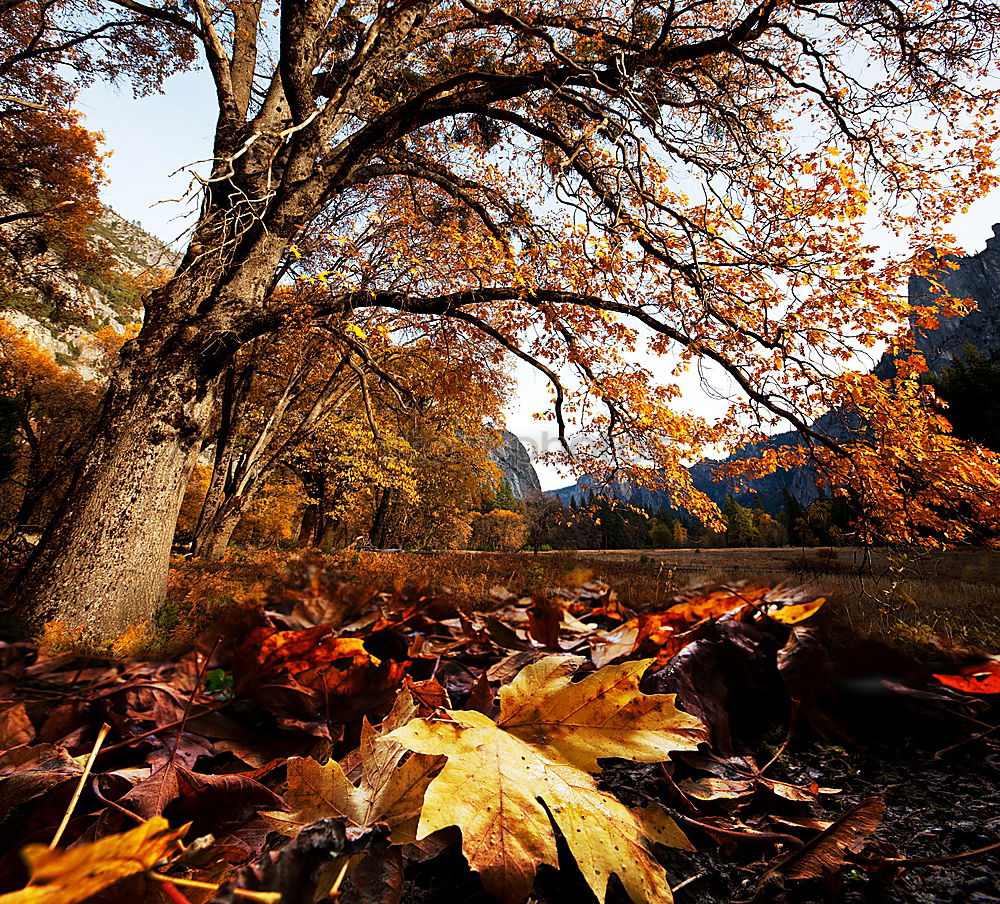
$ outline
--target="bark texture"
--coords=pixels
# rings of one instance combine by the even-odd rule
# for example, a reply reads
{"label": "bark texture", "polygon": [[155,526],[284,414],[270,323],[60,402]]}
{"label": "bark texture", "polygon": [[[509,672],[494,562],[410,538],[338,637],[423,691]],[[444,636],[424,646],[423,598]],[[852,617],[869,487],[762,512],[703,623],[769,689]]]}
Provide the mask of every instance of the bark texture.
{"label": "bark texture", "polygon": [[[220,335],[238,329],[240,309],[261,298],[280,252],[279,242],[270,240],[223,275],[218,267],[210,275],[196,265],[182,271],[147,300],[147,320],[138,338],[123,350],[122,362],[111,382],[93,440],[67,494],[37,548],[8,591],[14,614],[35,631],[52,622],[93,642],[107,643],[132,627],[148,623],[165,596],[171,544],[183,495],[211,417],[220,368],[213,366]],[[198,315],[206,295],[217,293],[221,282],[227,291],[208,315]]]}

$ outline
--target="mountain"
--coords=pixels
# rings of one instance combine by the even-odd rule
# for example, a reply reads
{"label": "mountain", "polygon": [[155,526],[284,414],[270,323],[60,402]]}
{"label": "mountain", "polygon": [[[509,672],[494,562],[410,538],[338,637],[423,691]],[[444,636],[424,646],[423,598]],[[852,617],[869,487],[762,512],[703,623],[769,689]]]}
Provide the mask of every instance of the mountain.
{"label": "mountain", "polygon": [[[940,279],[952,297],[975,299],[978,308],[962,318],[942,318],[938,329],[919,332],[917,336],[917,347],[926,359],[931,371],[938,374],[957,356],[962,355],[969,344],[975,346],[986,356],[1000,351],[1000,223],[993,226],[994,236],[988,239],[984,250],[974,256],[950,259],[957,265],[957,269],[944,270]],[[914,277],[910,279],[909,292],[911,300],[926,304],[933,300],[933,293],[928,282],[924,278]],[[884,358],[875,371],[881,375],[889,362]]]}
{"label": "mountain", "polygon": [[[86,380],[94,377],[94,367],[102,352],[91,340],[92,335],[105,327],[120,333],[139,320],[140,281],[142,276],[160,269],[174,270],[181,258],[161,241],[109,208],[104,208],[89,229],[89,242],[113,264],[106,275],[98,276],[82,273],[43,242],[29,243],[7,226],[0,239],[0,246],[12,259],[4,261],[5,271],[0,279],[0,318],[30,335],[36,344],[51,351],[59,364],[76,369]],[[0,208],[8,210],[13,202],[0,197]]]}
{"label": "mountain", "polygon": [[540,481],[531,461],[530,455],[524,446],[513,433],[503,429],[501,436],[501,443],[488,456],[503,472],[516,498],[523,499],[529,492],[541,492]]}
{"label": "mountain", "polygon": [[[972,256],[951,259],[957,268],[944,270],[939,278],[951,297],[975,299],[978,308],[962,318],[942,318],[938,329],[917,332],[916,344],[932,372],[938,374],[971,344],[988,356],[1000,352],[1000,223],[993,226],[994,236],[988,239],[984,250]],[[804,506],[817,499],[816,471],[810,466],[778,471],[760,478],[739,482],[742,488],[737,492],[736,481],[716,479],[713,469],[720,461],[706,460],[690,468],[694,486],[715,502],[722,503],[727,493],[732,493],[740,503],[749,503],[759,499],[764,510],[775,515],[782,507],[786,490]],[[603,490],[626,502],[652,510],[672,507],[669,494],[623,483],[614,483]],[[836,414],[828,413],[813,423],[817,431],[841,440],[850,435],[850,428]],[[586,474],[574,484],[550,492],[566,504],[573,498],[582,499],[596,483]],[[927,279],[912,276],[908,288],[910,300],[920,304],[932,303],[934,295]],[[772,436],[763,447],[776,447],[799,444],[800,436],[796,430]],[[892,357],[884,355],[875,368],[875,373],[884,379],[893,373]],[[725,460],[736,460],[758,454],[763,445],[754,445]]]}

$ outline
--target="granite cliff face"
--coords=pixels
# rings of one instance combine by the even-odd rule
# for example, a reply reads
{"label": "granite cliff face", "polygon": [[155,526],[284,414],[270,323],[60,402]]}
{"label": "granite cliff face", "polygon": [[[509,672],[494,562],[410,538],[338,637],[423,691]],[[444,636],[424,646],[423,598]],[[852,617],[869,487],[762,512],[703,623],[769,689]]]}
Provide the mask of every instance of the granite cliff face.
{"label": "granite cliff face", "polygon": [[[941,280],[950,295],[956,298],[973,298],[979,306],[976,310],[961,318],[942,318],[938,329],[919,333],[917,339],[917,347],[925,357],[931,370],[937,374],[957,356],[961,356],[969,344],[973,345],[987,356],[1000,351],[1000,223],[993,226],[994,236],[988,239],[984,250],[973,256],[957,259],[958,269],[945,271]],[[925,303],[933,299],[929,284],[923,278],[912,278],[909,287],[910,298]]]}
{"label": "granite cliff face", "polygon": [[[36,344],[51,351],[60,364],[77,370],[84,379],[92,379],[101,351],[90,340],[92,334],[107,326],[121,334],[141,316],[138,306],[138,296],[133,287],[114,276],[96,281],[84,277],[53,250],[41,247],[37,252],[22,255],[18,261],[22,271],[35,277],[20,282],[12,268],[0,285],[0,318],[29,335]],[[90,228],[90,242],[113,262],[113,269],[123,274],[135,275],[158,269],[173,270],[181,258],[162,242],[109,208],[105,208]],[[0,209],[10,209],[10,199],[0,199]]]}
{"label": "granite cliff face", "polygon": [[531,461],[529,454],[524,446],[513,433],[503,429],[501,436],[502,442],[489,455],[490,459],[501,469],[510,485],[515,497],[522,500],[529,492],[541,490],[540,481]]}
{"label": "granite cliff face", "polygon": [[[979,307],[962,318],[942,318],[939,329],[920,332],[917,337],[917,346],[926,359],[931,372],[939,373],[971,344],[988,356],[1000,352],[1000,223],[993,226],[994,236],[988,239],[984,250],[972,256],[957,259],[958,268],[944,273],[940,280],[953,298],[973,298]],[[742,484],[751,488],[737,492],[734,481],[717,479],[711,469],[720,462],[707,460],[690,468],[695,487],[719,504],[731,491],[739,502],[748,502],[758,497],[764,509],[773,514],[783,507],[785,490],[806,506],[817,498],[816,473],[810,466],[781,471]],[[620,499],[653,510],[670,506],[669,496],[665,493],[623,484],[615,484],[605,490]],[[821,432],[836,439],[846,438],[852,432],[835,413],[820,417],[813,425]],[[583,499],[593,481],[585,475],[574,485],[551,491],[566,504],[574,497]],[[907,288],[912,301],[926,304],[934,297],[926,279],[914,277]],[[798,431],[789,431],[770,438],[766,445],[774,447],[799,443]],[[884,379],[892,374],[892,359],[885,355],[875,368],[875,373]],[[759,451],[759,445],[748,449],[738,457],[747,457]]]}

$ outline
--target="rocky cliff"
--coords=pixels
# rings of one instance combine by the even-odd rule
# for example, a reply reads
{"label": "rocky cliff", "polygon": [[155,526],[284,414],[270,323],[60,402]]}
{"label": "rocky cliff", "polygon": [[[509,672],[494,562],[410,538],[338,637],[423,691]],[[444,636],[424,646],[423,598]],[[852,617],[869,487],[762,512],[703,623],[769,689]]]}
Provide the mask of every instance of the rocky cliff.
{"label": "rocky cliff", "polygon": [[513,433],[506,430],[501,433],[502,443],[489,454],[490,458],[503,472],[516,498],[521,499],[531,492],[541,490],[540,481],[531,461],[530,455],[524,446]]}
{"label": "rocky cliff", "polygon": [[[973,298],[977,303],[977,309],[961,318],[942,318],[938,329],[918,333],[917,346],[926,359],[929,367],[933,372],[938,373],[971,344],[988,356],[1000,351],[1000,223],[993,226],[994,236],[988,239],[984,250],[973,256],[954,259],[958,269],[944,271],[940,279],[949,294],[955,298]],[[927,280],[912,277],[909,287],[910,299],[924,303],[933,302],[933,295]]]}
{"label": "rocky cliff", "polygon": [[[138,278],[157,270],[172,270],[179,262],[179,256],[158,239],[109,208],[104,208],[100,216],[89,228],[89,241],[111,264],[106,275],[98,277],[82,274],[56,251],[43,245],[29,250],[18,248],[17,267],[11,267],[0,282],[0,318],[26,333],[40,346],[50,350],[60,364],[77,369],[86,380],[94,376],[94,366],[102,351],[90,341],[93,334],[104,327],[120,333],[140,318]],[[15,242],[7,242],[3,247],[12,248]],[[7,234],[6,239],[17,239]]]}
{"label": "rocky cliff", "polygon": [[[940,329],[923,331],[917,335],[917,347],[925,357],[932,372],[939,373],[971,344],[987,355],[1000,353],[1000,224],[996,224],[984,250],[972,256],[956,259],[957,269],[944,271],[940,279],[951,297],[975,299],[978,308],[962,318],[941,318]],[[782,508],[786,490],[805,506],[817,499],[816,472],[810,467],[782,470],[755,480],[743,482],[738,492],[734,481],[716,479],[712,469],[719,461],[706,460],[690,468],[694,485],[715,502],[721,503],[730,491],[744,504],[758,497],[765,510],[774,514]],[[614,484],[604,490],[625,501],[653,510],[671,506],[668,494],[625,484]],[[836,415],[827,413],[813,425],[821,432],[835,438],[845,438],[850,431]],[[574,484],[551,492],[567,504],[572,497],[583,499],[594,482],[585,475]],[[924,278],[911,278],[908,289],[912,302],[926,304],[933,300],[930,285]],[[766,445],[774,447],[799,443],[798,431],[790,431],[772,437]],[[885,355],[874,372],[884,379],[892,374],[892,359]],[[745,457],[758,453],[760,447],[751,447],[738,456]]]}

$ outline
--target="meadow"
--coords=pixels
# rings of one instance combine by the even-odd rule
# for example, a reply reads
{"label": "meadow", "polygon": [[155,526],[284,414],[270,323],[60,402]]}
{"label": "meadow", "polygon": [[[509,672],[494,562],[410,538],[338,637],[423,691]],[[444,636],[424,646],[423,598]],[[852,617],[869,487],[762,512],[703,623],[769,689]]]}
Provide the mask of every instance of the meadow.
{"label": "meadow", "polygon": [[222,562],[174,558],[165,626],[187,637],[220,604],[255,602],[264,597],[286,566],[292,574],[323,573],[325,585],[337,585],[346,620],[380,593],[430,592],[448,597],[466,609],[481,611],[499,606],[510,594],[539,596],[558,588],[600,582],[610,585],[624,604],[640,612],[665,607],[676,594],[695,586],[734,585],[738,583],[803,586],[829,600],[814,621],[830,636],[888,640],[914,649],[968,647],[992,652],[1000,647],[1000,552],[982,549],[932,550],[898,547],[865,550],[851,547],[810,548],[686,549],[496,553],[474,552],[433,553],[342,551],[330,554],[232,550]]}

